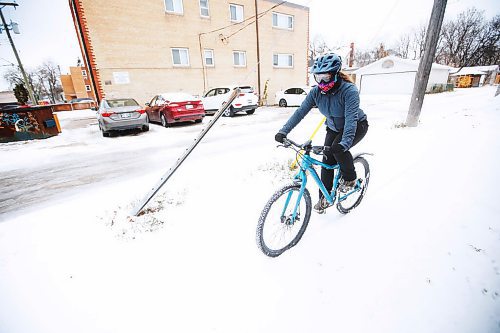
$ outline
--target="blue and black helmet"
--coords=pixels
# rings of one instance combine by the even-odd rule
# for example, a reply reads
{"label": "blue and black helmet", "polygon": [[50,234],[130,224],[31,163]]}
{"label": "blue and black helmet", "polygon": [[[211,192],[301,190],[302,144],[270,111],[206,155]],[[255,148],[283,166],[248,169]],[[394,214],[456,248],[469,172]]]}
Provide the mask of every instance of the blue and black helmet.
{"label": "blue and black helmet", "polygon": [[333,53],[330,53],[317,57],[314,62],[311,73],[313,74],[326,73],[330,73],[337,74],[341,70],[342,66],[342,61],[341,57]]}

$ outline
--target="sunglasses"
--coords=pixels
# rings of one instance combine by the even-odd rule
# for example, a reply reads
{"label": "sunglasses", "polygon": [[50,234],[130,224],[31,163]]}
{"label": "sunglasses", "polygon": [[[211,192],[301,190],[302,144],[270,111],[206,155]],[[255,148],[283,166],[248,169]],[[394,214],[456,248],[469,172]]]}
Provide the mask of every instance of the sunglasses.
{"label": "sunglasses", "polygon": [[314,74],[315,81],[318,83],[324,82],[322,83],[328,83],[332,80],[334,76],[330,73],[320,73],[318,74]]}

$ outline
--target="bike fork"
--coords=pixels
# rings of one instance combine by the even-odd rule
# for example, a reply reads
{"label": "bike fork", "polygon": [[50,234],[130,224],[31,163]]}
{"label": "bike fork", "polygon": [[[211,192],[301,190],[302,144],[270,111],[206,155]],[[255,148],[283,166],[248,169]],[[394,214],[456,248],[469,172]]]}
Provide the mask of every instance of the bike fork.
{"label": "bike fork", "polygon": [[[294,224],[298,214],[299,205],[305,190],[306,186],[306,182],[305,178],[301,178],[303,179],[300,179],[301,183],[301,185],[298,196],[295,203],[294,207],[293,212],[290,219],[290,224]],[[281,217],[281,221],[284,222],[287,220],[287,217],[285,216],[287,208],[290,203],[292,195],[293,195],[293,191],[290,191],[287,196],[284,207],[282,211]]]}

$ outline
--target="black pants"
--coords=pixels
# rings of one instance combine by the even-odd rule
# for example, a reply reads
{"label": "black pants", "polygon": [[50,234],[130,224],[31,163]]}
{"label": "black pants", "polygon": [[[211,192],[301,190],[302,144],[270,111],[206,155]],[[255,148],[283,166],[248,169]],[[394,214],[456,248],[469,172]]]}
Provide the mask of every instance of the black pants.
{"label": "black pants", "polygon": [[[323,163],[331,165],[339,164],[342,176],[345,180],[352,180],[356,179],[356,172],[354,167],[352,154],[348,151],[334,154],[330,152],[325,153],[323,157]],[[357,127],[352,146],[355,146],[366,135],[368,128],[368,123],[366,119],[357,123]],[[330,170],[323,168],[321,170],[321,179],[326,189],[331,192],[333,186],[334,170]],[[334,143],[338,143],[341,141],[343,132],[336,132],[327,127],[327,130],[324,143],[325,146],[330,146]],[[321,190],[320,191],[320,198],[323,197]]]}

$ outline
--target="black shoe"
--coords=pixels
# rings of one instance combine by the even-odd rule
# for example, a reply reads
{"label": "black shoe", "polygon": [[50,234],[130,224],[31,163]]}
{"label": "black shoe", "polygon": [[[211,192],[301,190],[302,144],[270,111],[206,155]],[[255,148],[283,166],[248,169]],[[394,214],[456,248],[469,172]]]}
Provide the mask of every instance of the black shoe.
{"label": "black shoe", "polygon": [[319,214],[321,214],[325,213],[326,208],[330,207],[330,205],[326,199],[324,198],[320,198],[318,202],[314,205],[313,209]]}

